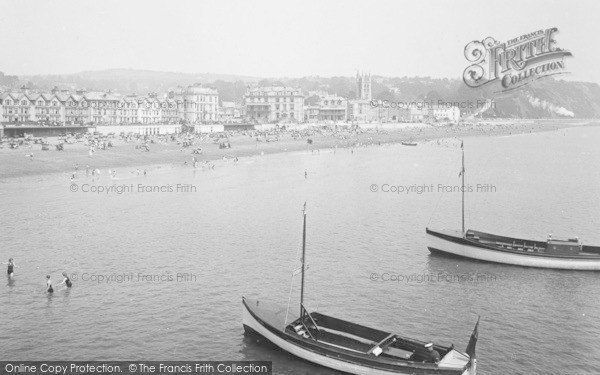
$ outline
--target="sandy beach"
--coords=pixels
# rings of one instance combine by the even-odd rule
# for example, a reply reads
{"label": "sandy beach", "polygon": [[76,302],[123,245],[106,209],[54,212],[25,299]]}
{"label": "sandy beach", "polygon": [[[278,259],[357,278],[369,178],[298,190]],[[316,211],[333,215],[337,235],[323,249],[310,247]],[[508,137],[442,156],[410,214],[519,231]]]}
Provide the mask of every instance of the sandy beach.
{"label": "sandy beach", "polygon": [[[260,141],[256,141],[256,135],[238,133],[230,135],[226,140],[231,144],[231,148],[223,149],[209,135],[196,135],[193,146],[184,147],[177,141],[164,141],[164,136],[150,136],[149,151],[143,151],[139,146],[144,142],[140,139],[128,142],[118,137],[111,139],[114,146],[105,150],[97,150],[90,158],[89,149],[83,141],[64,145],[64,151],[56,151],[54,146],[61,141],[57,138],[48,138],[50,145],[50,151],[43,151],[40,144],[23,145],[17,149],[10,149],[5,141],[0,149],[0,179],[6,179],[56,173],[72,173],[76,167],[85,174],[86,168],[104,170],[147,168],[160,165],[183,165],[187,163],[192,168],[194,156],[200,165],[225,158],[245,157],[286,152],[340,148],[359,147],[397,143],[404,141],[424,142],[430,140],[476,136],[495,136],[549,131],[576,126],[592,126],[600,124],[598,121],[585,120],[573,121],[540,120],[523,122],[495,122],[446,126],[433,126],[427,125],[406,127],[402,129],[386,130],[369,129],[357,132],[343,131],[314,131],[309,135],[293,137],[292,132],[282,132],[275,135],[259,136]],[[198,147],[202,147],[202,154],[193,154],[192,150]],[[310,137],[312,144],[306,142]]]}

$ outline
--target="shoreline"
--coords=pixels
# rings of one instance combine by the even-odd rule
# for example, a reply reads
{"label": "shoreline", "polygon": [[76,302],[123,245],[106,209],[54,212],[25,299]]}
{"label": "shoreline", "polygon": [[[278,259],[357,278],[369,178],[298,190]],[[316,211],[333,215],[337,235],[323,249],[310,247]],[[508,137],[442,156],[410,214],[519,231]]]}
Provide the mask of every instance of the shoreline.
{"label": "shoreline", "polygon": [[[236,134],[227,138],[232,148],[223,150],[206,135],[202,135],[202,140],[194,138],[194,146],[183,148],[175,141],[165,143],[160,141],[160,136],[151,136],[154,143],[149,144],[150,151],[144,152],[137,148],[142,142],[138,140],[128,143],[119,138],[111,139],[115,146],[106,150],[97,150],[93,156],[89,158],[88,149],[83,143],[65,144],[65,151],[54,151],[54,144],[59,143],[57,138],[50,138],[51,151],[42,151],[40,143],[9,150],[6,145],[0,151],[0,182],[8,182],[13,179],[48,175],[61,173],[70,175],[78,164],[78,173],[85,173],[87,165],[90,170],[98,169],[104,172],[108,169],[153,169],[159,166],[188,166],[193,169],[193,156],[201,166],[226,158],[241,158],[290,152],[361,147],[372,145],[397,144],[403,141],[423,142],[441,139],[480,136],[502,136],[545,132],[575,127],[600,125],[598,119],[574,123],[565,122],[557,123],[549,123],[544,121],[506,124],[497,124],[491,123],[476,125],[471,124],[439,127],[427,125],[390,130],[378,131],[371,129],[357,133],[346,131],[333,132],[329,131],[293,138],[291,132],[279,133],[279,141],[267,142],[268,137],[273,138],[274,136],[261,137],[262,142],[257,142],[255,136]],[[196,147],[202,147],[202,154],[191,154]],[[313,140],[312,144],[306,143],[309,138]]]}

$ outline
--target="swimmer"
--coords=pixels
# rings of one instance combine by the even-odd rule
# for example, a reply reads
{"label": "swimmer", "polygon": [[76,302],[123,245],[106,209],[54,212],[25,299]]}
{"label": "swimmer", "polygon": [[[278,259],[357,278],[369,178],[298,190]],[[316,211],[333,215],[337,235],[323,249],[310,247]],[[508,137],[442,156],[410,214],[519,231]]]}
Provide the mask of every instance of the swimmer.
{"label": "swimmer", "polygon": [[59,285],[66,284],[67,289],[72,287],[72,283],[70,279],[67,274],[67,272],[63,272],[62,274],[65,278]]}
{"label": "swimmer", "polygon": [[8,263],[1,263],[7,265],[7,275],[10,279],[12,277],[14,273],[14,269],[16,266],[13,260],[13,258],[8,259]]}
{"label": "swimmer", "polygon": [[49,293],[53,293],[52,283],[50,277],[50,275],[48,275],[46,276],[47,280],[46,285],[48,294]]}

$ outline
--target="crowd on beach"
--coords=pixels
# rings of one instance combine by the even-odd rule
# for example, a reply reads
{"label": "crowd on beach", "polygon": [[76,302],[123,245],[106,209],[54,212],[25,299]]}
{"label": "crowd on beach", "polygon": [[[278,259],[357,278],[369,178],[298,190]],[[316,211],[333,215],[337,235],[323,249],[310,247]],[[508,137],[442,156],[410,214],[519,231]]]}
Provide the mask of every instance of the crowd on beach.
{"label": "crowd on beach", "polygon": [[[35,138],[30,135],[25,137],[0,139],[0,156],[14,155],[13,149],[27,148],[26,156],[31,163],[21,165],[26,173],[42,173],[42,167],[46,172],[57,171],[69,172],[71,180],[77,179],[77,168],[71,173],[74,163],[86,165],[86,174],[94,179],[100,178],[100,172],[114,179],[116,174],[115,167],[133,167],[137,165],[180,164],[194,168],[214,169],[216,161],[220,160],[237,162],[240,157],[272,153],[304,150],[318,153],[320,149],[336,150],[340,148],[354,149],[361,146],[380,145],[405,142],[444,146],[448,147],[455,143],[444,140],[467,136],[490,136],[502,134],[514,134],[558,128],[559,124],[539,124],[532,121],[498,121],[494,122],[463,122],[456,124],[433,125],[424,123],[406,124],[390,128],[384,124],[365,124],[344,126],[334,125],[323,126],[315,125],[302,128],[284,127],[273,127],[267,130],[250,129],[244,130],[230,130],[218,133],[199,133],[187,132],[172,134],[156,134],[152,135],[131,133],[111,134],[90,133],[68,134],[52,138]],[[59,154],[59,150],[67,150],[66,154],[57,158],[52,157],[53,153]],[[50,154],[43,153],[43,157],[36,156],[40,146]],[[24,172],[5,170],[6,175],[18,175]],[[11,160],[8,164],[17,165],[18,160]],[[44,163],[34,163],[35,160],[44,160]],[[130,173],[143,174],[134,170]],[[50,142],[57,142],[52,148]],[[104,154],[99,159],[98,153]],[[58,151],[48,151],[54,148]]]}

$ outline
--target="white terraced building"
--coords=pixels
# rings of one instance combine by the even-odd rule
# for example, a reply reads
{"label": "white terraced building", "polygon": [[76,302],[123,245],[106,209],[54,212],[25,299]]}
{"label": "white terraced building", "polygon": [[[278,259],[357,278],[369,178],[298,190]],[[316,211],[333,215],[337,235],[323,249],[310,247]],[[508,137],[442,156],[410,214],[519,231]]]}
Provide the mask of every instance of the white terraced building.
{"label": "white terraced building", "polygon": [[244,103],[246,120],[260,123],[275,122],[302,122],[304,119],[304,98],[300,89],[280,86],[272,86],[270,87],[264,87],[248,88],[244,97]]}
{"label": "white terraced building", "polygon": [[49,92],[38,93],[22,88],[20,92],[0,92],[0,122],[5,124],[26,123],[39,123],[51,125],[96,124],[171,124],[184,120],[190,123],[203,123],[216,121],[218,112],[218,94],[216,90],[197,86],[190,86],[160,98],[157,94],[142,96],[131,95],[125,96],[110,92],[88,92],[80,90],[73,94],[65,90],[60,91],[56,89]]}

